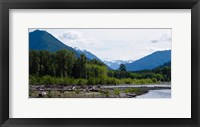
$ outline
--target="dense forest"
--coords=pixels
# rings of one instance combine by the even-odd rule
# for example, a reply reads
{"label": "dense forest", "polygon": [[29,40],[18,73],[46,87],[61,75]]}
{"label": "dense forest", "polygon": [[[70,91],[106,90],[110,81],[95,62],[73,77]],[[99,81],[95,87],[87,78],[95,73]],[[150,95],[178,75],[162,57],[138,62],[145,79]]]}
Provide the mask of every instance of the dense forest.
{"label": "dense forest", "polygon": [[129,84],[150,84],[163,82],[167,82],[171,81],[171,62],[167,63],[152,70],[147,70],[132,72],[127,71],[125,65],[121,64],[118,70],[113,70],[108,67],[103,63],[95,59],[90,60],[86,58],[85,54],[81,54],[78,58],[73,52],[66,50],[60,50],[56,52],[52,52],[41,50],[30,50],[29,53],[29,85],[43,84],[42,85],[49,84],[47,85],[53,84],[76,85],[100,85]]}

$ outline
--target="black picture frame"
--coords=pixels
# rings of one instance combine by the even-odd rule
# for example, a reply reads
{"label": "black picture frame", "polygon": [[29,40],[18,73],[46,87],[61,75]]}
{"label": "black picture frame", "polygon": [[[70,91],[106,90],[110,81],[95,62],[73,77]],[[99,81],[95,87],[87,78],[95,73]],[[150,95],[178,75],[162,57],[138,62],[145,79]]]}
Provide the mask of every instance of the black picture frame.
{"label": "black picture frame", "polygon": [[[127,126],[142,127],[200,127],[200,87],[198,86],[200,81],[199,75],[200,71],[200,43],[200,4],[199,0],[0,0],[0,125],[3,127],[23,127],[27,126],[31,127],[38,126],[68,126],[72,127],[85,126],[91,126],[104,127],[108,126],[123,127]],[[88,118],[84,119],[78,118],[56,118],[58,119],[50,118],[51,119],[43,118],[9,118],[9,9],[191,9],[191,39],[192,46],[191,55],[191,65],[192,93],[191,97],[192,102],[191,104],[191,108],[192,118],[145,118],[147,119],[139,118],[125,118],[121,119],[117,118]]]}

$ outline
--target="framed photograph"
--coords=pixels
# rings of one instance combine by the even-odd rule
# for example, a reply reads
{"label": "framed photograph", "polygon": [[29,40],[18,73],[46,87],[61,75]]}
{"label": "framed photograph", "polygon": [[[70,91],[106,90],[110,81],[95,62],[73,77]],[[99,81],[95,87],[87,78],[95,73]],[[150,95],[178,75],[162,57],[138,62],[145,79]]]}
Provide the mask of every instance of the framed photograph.
{"label": "framed photograph", "polygon": [[[29,28],[29,97],[32,98],[171,98],[171,37],[172,29],[162,28],[157,29],[149,28],[69,28],[51,28],[49,29]],[[146,39],[142,37],[146,35]]]}
{"label": "framed photograph", "polygon": [[1,12],[0,16],[1,22],[0,36],[1,40],[0,46],[1,56],[0,86],[1,94],[0,98],[1,126],[96,126],[133,126],[148,127],[155,126],[168,127],[191,126],[198,127],[200,122],[199,117],[199,89],[198,85],[199,67],[199,36],[199,10],[200,4],[198,0],[189,1],[191,0],[176,1],[168,0],[160,1],[152,0],[148,1],[126,0],[107,1],[99,0],[95,1],[45,0],[30,0],[26,1],[22,0],[2,0],[0,3]]}

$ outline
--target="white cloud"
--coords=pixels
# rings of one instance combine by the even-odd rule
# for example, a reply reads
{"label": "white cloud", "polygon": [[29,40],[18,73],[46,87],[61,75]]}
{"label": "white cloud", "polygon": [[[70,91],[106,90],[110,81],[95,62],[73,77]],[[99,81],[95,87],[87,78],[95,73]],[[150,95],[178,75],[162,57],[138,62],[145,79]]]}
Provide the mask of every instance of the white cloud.
{"label": "white cloud", "polygon": [[61,35],[59,35],[56,37],[67,45],[72,47],[76,47],[80,49],[81,50],[85,49],[86,50],[91,50],[89,49],[94,48],[93,46],[97,45],[98,47],[99,40],[91,36],[85,36],[84,33],[83,33],[79,31],[64,31],[66,32],[59,34]]}
{"label": "white cloud", "polygon": [[171,35],[167,34],[165,34],[161,36],[160,41],[171,41]]}
{"label": "white cloud", "polygon": [[146,52],[153,52],[158,51],[169,50],[171,48],[165,48],[153,47],[147,47],[144,49],[148,51]]}
{"label": "white cloud", "polygon": [[151,40],[152,43],[165,42],[171,42],[171,35],[167,34],[163,34],[160,38],[153,40]]}
{"label": "white cloud", "polygon": [[98,57],[103,60],[135,60],[145,56],[156,51],[161,50],[166,50],[171,49],[171,29],[44,29],[56,37],[60,40],[67,45],[72,47],[76,47],[82,50],[86,50],[89,51]]}
{"label": "white cloud", "polygon": [[82,38],[82,33],[77,31],[67,31],[63,33],[58,36],[58,38],[64,40],[69,40],[67,39],[72,40],[73,40],[77,39]]}

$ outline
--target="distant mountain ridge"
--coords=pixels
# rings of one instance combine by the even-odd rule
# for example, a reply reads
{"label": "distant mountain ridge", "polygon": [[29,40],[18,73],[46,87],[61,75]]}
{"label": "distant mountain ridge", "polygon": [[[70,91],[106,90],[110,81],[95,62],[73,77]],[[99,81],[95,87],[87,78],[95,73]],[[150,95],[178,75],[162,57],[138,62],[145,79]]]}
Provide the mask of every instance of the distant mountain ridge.
{"label": "distant mountain ridge", "polygon": [[103,61],[106,65],[115,70],[119,69],[120,64],[132,63],[134,61],[132,60],[113,60],[111,61]]}
{"label": "distant mountain ridge", "polygon": [[104,62],[96,56],[90,52],[86,50],[81,50],[77,48],[74,48],[77,52],[81,54],[85,54],[87,58],[93,60],[91,59],[95,59],[99,61]]}
{"label": "distant mountain ridge", "polygon": [[87,59],[96,59],[102,62],[98,57],[91,53],[85,50],[83,50],[83,51],[76,48],[72,48],[72,47],[66,45],[62,42],[49,33],[45,31],[40,30],[36,30],[34,31],[29,33],[29,49],[32,50],[46,50],[52,52],[53,52],[64,49],[74,52],[79,58],[80,54],[85,54]]}
{"label": "distant mountain ridge", "polygon": [[32,50],[46,50],[52,52],[53,52],[64,49],[74,52],[77,57],[81,56],[79,55],[81,54],[85,54],[87,59],[95,59],[99,61],[103,62],[110,68],[114,69],[114,70],[118,69],[120,64],[124,64],[126,67],[127,71],[136,71],[148,69],[153,69],[157,67],[162,65],[167,62],[171,62],[171,50],[159,51],[155,52],[140,59],[135,61],[130,60],[128,61],[119,60],[109,61],[103,61],[96,56],[90,52],[85,50],[80,50],[76,48],[72,48],[72,47],[66,45],[62,42],[49,33],[45,31],[40,30],[36,30],[34,31],[29,33],[29,49]]}
{"label": "distant mountain ridge", "polygon": [[153,69],[164,64],[164,63],[171,62],[171,50],[165,50],[163,51],[157,51],[140,59],[135,61],[131,63],[125,64],[127,70],[129,71],[133,71],[148,70]]}

